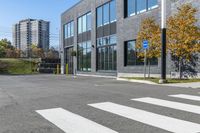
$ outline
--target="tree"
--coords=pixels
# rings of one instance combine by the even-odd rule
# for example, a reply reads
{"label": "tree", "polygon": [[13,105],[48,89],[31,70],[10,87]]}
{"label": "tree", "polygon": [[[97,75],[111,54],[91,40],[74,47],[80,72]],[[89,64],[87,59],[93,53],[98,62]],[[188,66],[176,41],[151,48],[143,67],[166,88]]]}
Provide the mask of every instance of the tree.
{"label": "tree", "polygon": [[[14,48],[11,44],[11,42],[6,39],[2,39],[0,42],[0,57],[2,58],[6,57],[8,49],[11,50],[15,49]],[[10,52],[10,51],[9,50],[9,52]]]}
{"label": "tree", "polygon": [[5,49],[6,51],[5,47],[4,47],[0,45],[0,58],[4,58],[6,54]]}
{"label": "tree", "polygon": [[37,58],[44,58],[45,57],[43,49],[39,48],[35,45],[32,45],[31,47],[31,51],[32,57]]}
{"label": "tree", "polygon": [[[187,68],[188,64],[192,64],[191,65],[195,63],[196,58],[194,58],[200,50],[200,43],[198,42],[200,39],[200,29],[196,24],[198,20],[195,16],[198,11],[196,8],[195,8],[190,4],[184,4],[179,8],[177,13],[170,17],[169,16],[168,23],[168,29],[167,33],[168,39],[168,47],[169,51],[174,59],[175,64],[179,64],[175,66],[178,67],[179,74],[181,79],[183,76],[184,69]],[[194,74],[195,76],[195,71]]]}
{"label": "tree", "polygon": [[59,57],[59,52],[57,50],[56,51],[54,47],[51,47],[47,54],[47,58],[52,59],[58,59]]}
{"label": "tree", "polygon": [[148,40],[149,44],[149,47],[147,51],[147,58],[149,69],[149,78],[150,76],[150,70],[151,60],[157,58],[159,58],[161,54],[161,38],[160,36],[161,32],[160,27],[155,21],[155,19],[151,18],[147,18],[143,20],[140,26],[140,30],[138,34],[136,44],[136,48],[140,50],[140,52],[138,54],[139,57],[144,57],[144,50],[142,51],[143,46],[143,42],[144,40]]}

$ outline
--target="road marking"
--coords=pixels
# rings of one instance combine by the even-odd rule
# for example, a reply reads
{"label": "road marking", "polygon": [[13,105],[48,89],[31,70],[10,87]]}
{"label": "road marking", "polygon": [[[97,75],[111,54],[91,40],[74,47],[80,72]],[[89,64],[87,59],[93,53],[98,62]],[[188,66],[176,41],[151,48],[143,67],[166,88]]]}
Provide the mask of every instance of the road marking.
{"label": "road marking", "polygon": [[119,133],[115,131],[101,125],[85,118],[81,116],[75,114],[61,108],[55,108],[53,109],[41,110],[35,111],[38,113],[46,119],[61,129],[66,133]]}
{"label": "road marking", "polygon": [[107,102],[103,103],[89,104],[89,106],[115,114],[120,116],[128,118],[132,120],[138,121],[145,124],[149,125],[172,132],[177,133],[196,133],[200,132],[200,124],[190,122],[173,118],[157,114],[129,107],[113,103],[109,102]]}
{"label": "road marking", "polygon": [[164,100],[153,98],[146,97],[148,98],[144,98],[132,99],[132,100],[146,103],[160,106],[171,108],[175,109],[189,112],[197,114],[200,114],[200,106],[198,106],[187,104],[176,102],[175,102]]}
{"label": "road marking", "polygon": [[179,94],[177,95],[170,95],[168,96],[173,97],[185,99],[197,101],[200,101],[200,97],[199,96],[189,95],[183,94]]}

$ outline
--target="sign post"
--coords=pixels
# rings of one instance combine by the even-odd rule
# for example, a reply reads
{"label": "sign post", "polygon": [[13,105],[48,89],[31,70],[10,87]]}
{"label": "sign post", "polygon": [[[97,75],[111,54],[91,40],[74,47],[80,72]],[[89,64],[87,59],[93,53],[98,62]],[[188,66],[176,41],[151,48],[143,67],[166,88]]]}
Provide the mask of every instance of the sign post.
{"label": "sign post", "polygon": [[147,40],[144,40],[143,43],[143,49],[145,50],[144,61],[144,77],[146,80],[146,76],[147,64],[147,50],[149,46],[147,45],[149,45]]}

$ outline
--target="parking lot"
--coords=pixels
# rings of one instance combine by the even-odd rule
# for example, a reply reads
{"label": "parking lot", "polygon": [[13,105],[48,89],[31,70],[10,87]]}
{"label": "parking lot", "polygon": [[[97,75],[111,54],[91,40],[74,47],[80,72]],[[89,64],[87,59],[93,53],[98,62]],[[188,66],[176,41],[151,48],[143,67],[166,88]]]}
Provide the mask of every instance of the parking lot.
{"label": "parking lot", "polygon": [[62,75],[32,75],[22,76],[0,76],[0,133],[80,133],[78,132],[85,133],[167,133],[171,132],[182,133],[195,133],[200,132],[200,98],[199,89],[183,88],[171,87],[155,85],[149,85],[125,82],[110,78],[78,77],[74,77]]}

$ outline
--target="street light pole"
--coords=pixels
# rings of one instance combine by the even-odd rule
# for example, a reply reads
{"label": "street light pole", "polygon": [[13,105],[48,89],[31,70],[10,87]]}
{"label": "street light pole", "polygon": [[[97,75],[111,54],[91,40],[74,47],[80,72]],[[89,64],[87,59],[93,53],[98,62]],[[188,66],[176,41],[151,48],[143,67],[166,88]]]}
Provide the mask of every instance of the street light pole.
{"label": "street light pole", "polygon": [[166,77],[166,20],[167,16],[166,11],[166,0],[161,0],[161,23],[162,35],[161,39],[162,37],[162,43],[161,58],[161,80],[160,78],[159,83],[165,83],[167,82]]}

